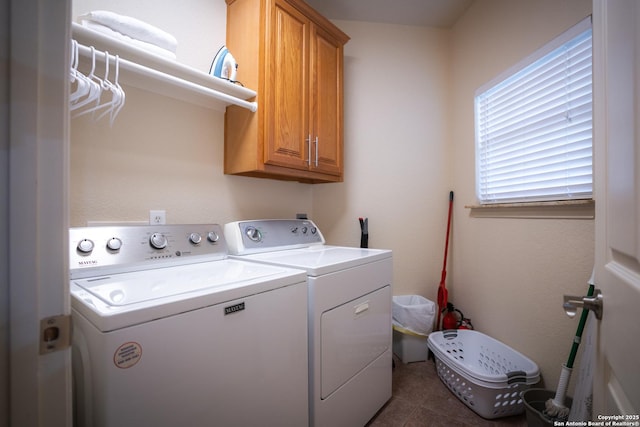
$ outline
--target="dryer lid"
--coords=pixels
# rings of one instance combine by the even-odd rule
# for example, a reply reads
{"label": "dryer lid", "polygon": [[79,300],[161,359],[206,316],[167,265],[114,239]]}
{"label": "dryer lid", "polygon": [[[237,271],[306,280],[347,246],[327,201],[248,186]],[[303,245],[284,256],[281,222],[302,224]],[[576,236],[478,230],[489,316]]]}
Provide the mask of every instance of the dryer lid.
{"label": "dryer lid", "polygon": [[317,276],[359,266],[391,257],[392,253],[390,250],[370,249],[324,245],[318,245],[304,248],[254,254],[243,257],[245,259],[307,270],[308,275],[313,276]]}

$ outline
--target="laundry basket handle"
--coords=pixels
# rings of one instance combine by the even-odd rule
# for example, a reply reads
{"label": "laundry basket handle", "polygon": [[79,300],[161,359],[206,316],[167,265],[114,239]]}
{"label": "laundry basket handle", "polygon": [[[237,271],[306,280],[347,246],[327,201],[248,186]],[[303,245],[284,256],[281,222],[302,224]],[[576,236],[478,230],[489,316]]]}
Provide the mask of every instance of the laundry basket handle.
{"label": "laundry basket handle", "polygon": [[506,374],[508,379],[507,380],[507,384],[522,383],[526,383],[526,372],[524,371],[511,371]]}
{"label": "laundry basket handle", "polygon": [[456,338],[458,335],[458,331],[455,329],[448,329],[443,331],[443,337],[448,340]]}

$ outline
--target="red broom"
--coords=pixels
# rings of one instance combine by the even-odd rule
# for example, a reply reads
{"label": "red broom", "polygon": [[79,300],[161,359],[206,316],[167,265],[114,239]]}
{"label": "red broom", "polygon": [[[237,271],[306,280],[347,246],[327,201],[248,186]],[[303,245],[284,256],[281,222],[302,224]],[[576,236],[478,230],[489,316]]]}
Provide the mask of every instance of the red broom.
{"label": "red broom", "polygon": [[445,246],[443,266],[441,276],[441,280],[439,285],[437,298],[438,306],[438,310],[436,330],[439,330],[441,326],[441,312],[447,307],[448,297],[448,292],[445,285],[446,277],[446,267],[451,223],[453,199],[454,195],[453,191],[450,191],[449,200],[449,205],[447,226]]}

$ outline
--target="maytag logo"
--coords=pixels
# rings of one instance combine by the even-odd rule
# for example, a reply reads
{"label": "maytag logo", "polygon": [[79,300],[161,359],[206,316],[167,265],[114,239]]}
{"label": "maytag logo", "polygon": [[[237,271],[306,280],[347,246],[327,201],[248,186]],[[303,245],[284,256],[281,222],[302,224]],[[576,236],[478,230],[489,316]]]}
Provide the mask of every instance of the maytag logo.
{"label": "maytag logo", "polygon": [[99,261],[95,260],[84,260],[82,261],[78,261],[78,266],[80,267],[97,265]]}
{"label": "maytag logo", "polygon": [[244,302],[230,306],[224,308],[224,313],[225,315],[232,314],[245,309],[245,303]]}

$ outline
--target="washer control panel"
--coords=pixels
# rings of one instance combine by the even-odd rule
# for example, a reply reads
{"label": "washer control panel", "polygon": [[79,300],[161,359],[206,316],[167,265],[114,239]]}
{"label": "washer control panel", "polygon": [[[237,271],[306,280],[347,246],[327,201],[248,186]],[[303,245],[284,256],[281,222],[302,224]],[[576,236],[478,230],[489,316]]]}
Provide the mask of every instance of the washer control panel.
{"label": "washer control panel", "polygon": [[215,224],[199,224],[171,225],[113,226],[81,227],[69,229],[70,271],[71,278],[89,277],[99,274],[132,271],[222,259],[227,257],[228,252],[221,225]]}
{"label": "washer control panel", "polygon": [[304,247],[324,244],[325,240],[317,226],[311,220],[295,219],[273,219],[265,220],[239,221],[225,224],[224,231],[230,254],[237,255],[243,255],[260,252]]}

